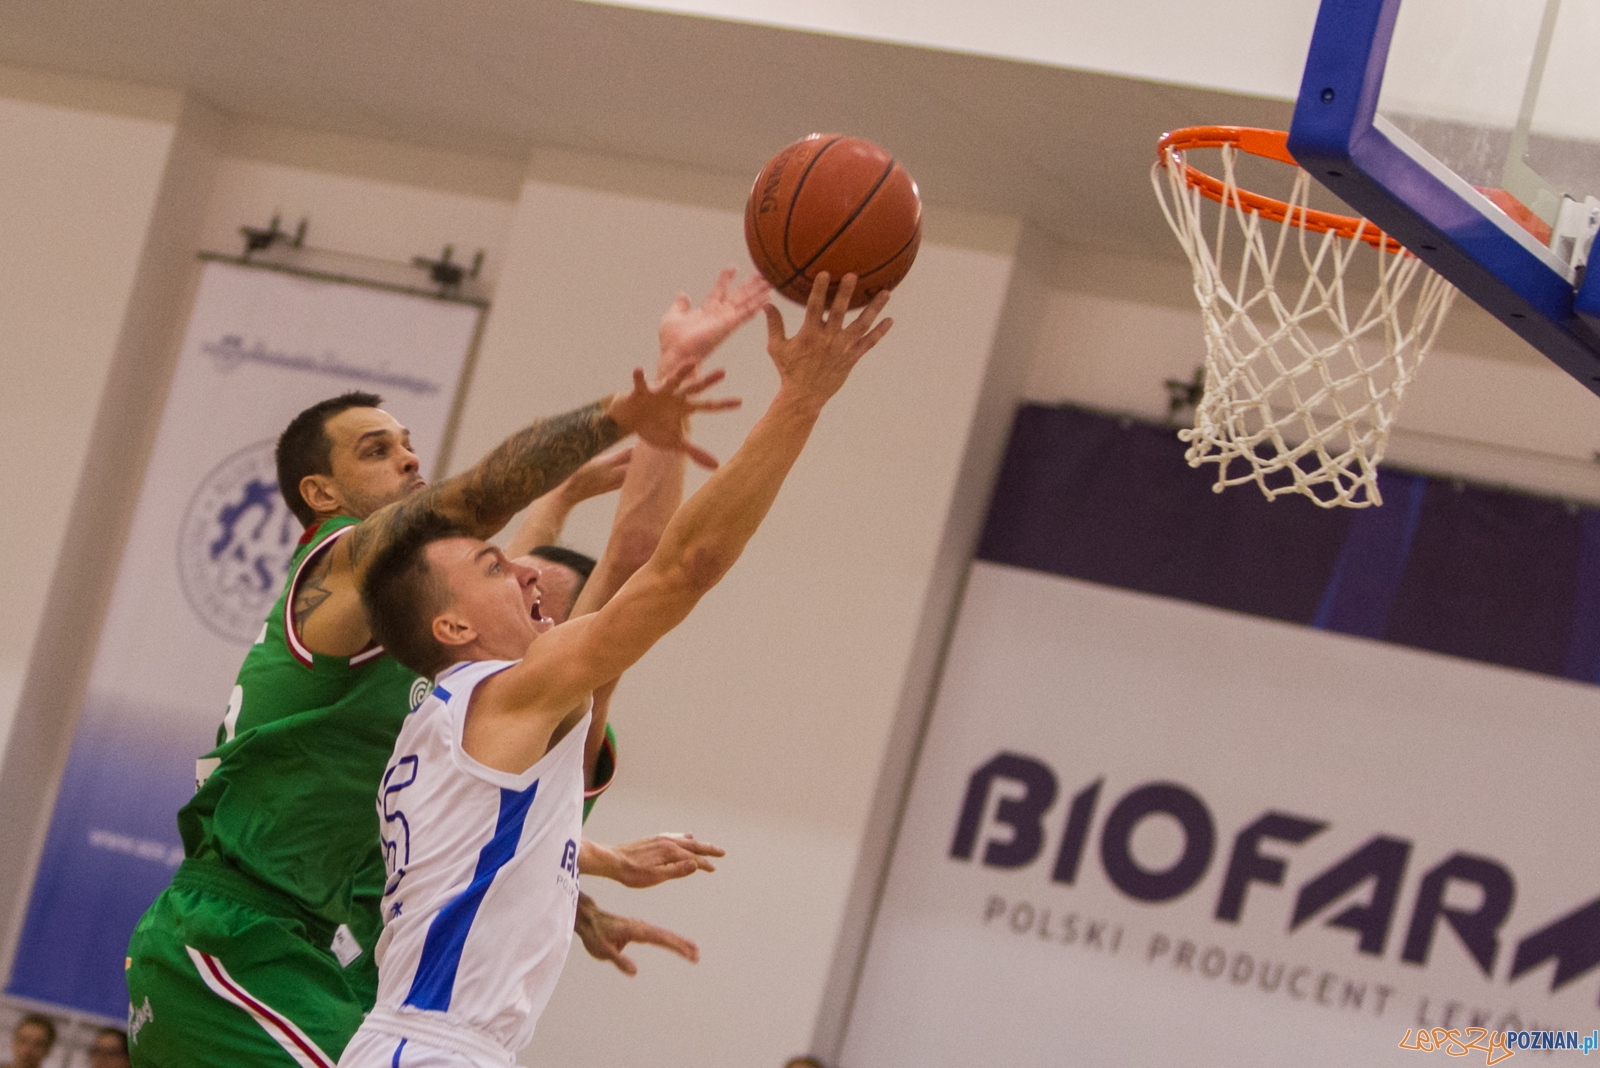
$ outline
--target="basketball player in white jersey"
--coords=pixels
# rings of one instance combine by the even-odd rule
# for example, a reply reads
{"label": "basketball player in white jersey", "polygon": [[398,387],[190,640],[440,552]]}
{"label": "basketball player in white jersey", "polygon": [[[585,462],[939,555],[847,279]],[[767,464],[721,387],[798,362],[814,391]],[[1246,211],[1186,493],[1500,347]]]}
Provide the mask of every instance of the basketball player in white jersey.
{"label": "basketball player in white jersey", "polygon": [[403,663],[435,681],[434,691],[404,725],[377,797],[390,876],[382,899],[386,926],[378,946],[378,1001],[339,1062],[349,1068],[436,1068],[513,1064],[553,991],[570,943],[576,901],[585,743],[593,691],[617,678],[686,615],[731,567],[764,517],[829,398],[841,387],[856,362],[884,336],[892,320],[877,321],[889,296],[882,292],[848,325],[845,316],[856,279],[846,275],[831,308],[826,307],[827,277],[817,278],[800,331],[786,338],[781,315],[768,304],[769,351],[781,377],[778,394],[738,451],[674,515],[649,561],[599,610],[554,627],[540,612],[536,572],[507,559],[497,547],[459,532],[446,518],[418,511],[379,554],[363,582],[362,595],[376,638]]}

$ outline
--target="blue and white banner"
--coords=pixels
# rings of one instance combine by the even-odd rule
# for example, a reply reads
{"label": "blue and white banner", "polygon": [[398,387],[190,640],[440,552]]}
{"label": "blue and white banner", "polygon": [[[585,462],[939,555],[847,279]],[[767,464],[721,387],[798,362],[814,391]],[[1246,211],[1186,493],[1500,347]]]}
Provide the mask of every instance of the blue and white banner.
{"label": "blue and white banner", "polygon": [[481,309],[472,305],[222,263],[209,263],[204,273],[109,606],[7,990],[11,994],[114,1018],[127,1010],[122,958],[134,924],[183,857],[174,815],[193,791],[195,758],[212,747],[237,667],[278,593],[301,528],[278,495],[272,456],[276,437],[295,414],[318,400],[351,390],[373,391],[407,428],[427,472],[440,447]]}
{"label": "blue and white banner", "polygon": [[1600,855],[1590,845],[1600,814],[1600,688],[999,564],[975,562],[892,859],[841,1061],[842,1068],[1215,1065],[1326,1068],[1504,1061],[1506,1033],[1532,1047],[1581,1045],[1600,1024]]}

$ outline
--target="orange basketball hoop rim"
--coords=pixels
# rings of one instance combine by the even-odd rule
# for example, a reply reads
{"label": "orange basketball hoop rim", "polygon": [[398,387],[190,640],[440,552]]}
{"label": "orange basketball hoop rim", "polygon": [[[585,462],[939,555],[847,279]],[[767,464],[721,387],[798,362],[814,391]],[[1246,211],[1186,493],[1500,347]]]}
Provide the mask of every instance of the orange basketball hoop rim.
{"label": "orange basketball hoop rim", "polygon": [[[1392,253],[1406,252],[1402,245],[1366,219],[1290,205],[1285,201],[1237,188],[1230,192],[1224,182],[1185,162],[1185,182],[1207,198],[1226,207],[1234,206],[1275,222],[1289,224],[1311,232],[1328,232],[1345,239],[1359,238],[1370,246]],[[1249,154],[1298,167],[1298,163],[1287,148],[1288,132],[1257,128],[1226,126],[1197,126],[1174,130],[1163,135],[1158,142],[1158,162],[1165,167],[1178,154],[1191,149],[1234,147]]]}

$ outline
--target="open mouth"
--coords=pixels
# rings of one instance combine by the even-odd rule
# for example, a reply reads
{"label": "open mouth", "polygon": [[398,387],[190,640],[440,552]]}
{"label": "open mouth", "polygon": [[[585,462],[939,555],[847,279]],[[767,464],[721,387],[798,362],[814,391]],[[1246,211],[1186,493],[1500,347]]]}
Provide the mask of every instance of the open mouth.
{"label": "open mouth", "polygon": [[541,600],[536,597],[530,609],[530,618],[537,624],[549,624],[554,622],[542,614]]}

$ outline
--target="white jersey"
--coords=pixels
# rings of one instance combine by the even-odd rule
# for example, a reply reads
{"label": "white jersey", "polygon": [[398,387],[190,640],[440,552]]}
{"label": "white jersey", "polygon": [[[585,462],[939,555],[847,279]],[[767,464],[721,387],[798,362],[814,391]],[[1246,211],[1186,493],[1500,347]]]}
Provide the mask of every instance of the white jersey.
{"label": "white jersey", "polygon": [[437,679],[432,695],[406,720],[380,787],[378,805],[389,878],[382,901],[386,926],[375,950],[380,972],[377,1003],[361,1030],[476,1054],[479,1060],[506,1063],[528,1042],[556,984],[570,945],[578,896],[577,864],[584,788],[583,761],[588,715],[528,770],[517,776],[487,768],[466,754],[461,744],[466,713],[476,685],[515,662],[486,661],[458,664]]}

